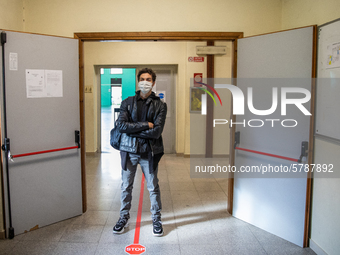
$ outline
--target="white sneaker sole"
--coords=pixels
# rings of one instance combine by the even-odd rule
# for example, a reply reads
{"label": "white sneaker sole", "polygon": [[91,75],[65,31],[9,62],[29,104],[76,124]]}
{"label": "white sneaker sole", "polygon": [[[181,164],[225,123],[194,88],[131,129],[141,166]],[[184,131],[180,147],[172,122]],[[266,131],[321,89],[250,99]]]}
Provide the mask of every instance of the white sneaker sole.
{"label": "white sneaker sole", "polygon": [[158,237],[163,236],[164,232],[163,230],[163,232],[158,234],[153,232],[152,232],[154,236]]}

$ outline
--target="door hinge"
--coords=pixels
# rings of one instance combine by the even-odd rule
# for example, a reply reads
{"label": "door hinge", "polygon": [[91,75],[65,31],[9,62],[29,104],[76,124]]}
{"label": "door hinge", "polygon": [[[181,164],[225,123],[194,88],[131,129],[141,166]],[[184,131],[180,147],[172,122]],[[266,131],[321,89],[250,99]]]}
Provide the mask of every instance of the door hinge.
{"label": "door hinge", "polygon": [[1,43],[2,45],[6,43],[7,41],[7,37],[5,32],[1,32]]}
{"label": "door hinge", "polygon": [[6,152],[10,151],[10,139],[9,138],[5,138],[4,140],[4,144],[2,146],[2,150]]}

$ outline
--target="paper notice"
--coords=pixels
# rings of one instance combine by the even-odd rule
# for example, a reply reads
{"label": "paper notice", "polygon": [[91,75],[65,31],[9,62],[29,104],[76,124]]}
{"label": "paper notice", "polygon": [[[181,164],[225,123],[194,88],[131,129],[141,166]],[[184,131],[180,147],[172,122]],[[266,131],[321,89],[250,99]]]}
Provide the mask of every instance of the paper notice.
{"label": "paper notice", "polygon": [[166,91],[157,91],[157,94],[163,102],[166,102]]}
{"label": "paper notice", "polygon": [[26,69],[26,86],[27,98],[34,98],[45,97],[46,95],[45,78],[44,74],[44,70],[30,69]]}
{"label": "paper notice", "polygon": [[327,47],[327,54],[326,69],[333,68],[339,68],[340,66],[340,42],[336,42],[336,43],[329,44]]}
{"label": "paper notice", "polygon": [[27,98],[33,98],[56,97],[63,97],[63,87],[62,70],[46,70],[30,69],[26,69],[26,84]]}
{"label": "paper notice", "polygon": [[63,97],[62,75],[62,71],[60,70],[45,70],[45,77],[47,92],[47,97]]}
{"label": "paper notice", "polygon": [[18,54],[16,53],[11,53],[13,52],[9,53],[9,70],[12,71],[17,71],[18,69]]}

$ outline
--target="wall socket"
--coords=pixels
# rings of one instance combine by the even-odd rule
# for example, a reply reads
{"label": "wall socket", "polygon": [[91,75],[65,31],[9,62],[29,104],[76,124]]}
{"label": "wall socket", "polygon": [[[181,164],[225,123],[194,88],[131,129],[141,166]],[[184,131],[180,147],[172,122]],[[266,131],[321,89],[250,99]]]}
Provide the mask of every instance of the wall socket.
{"label": "wall socket", "polygon": [[91,86],[85,86],[85,93],[92,93],[93,89],[93,87]]}

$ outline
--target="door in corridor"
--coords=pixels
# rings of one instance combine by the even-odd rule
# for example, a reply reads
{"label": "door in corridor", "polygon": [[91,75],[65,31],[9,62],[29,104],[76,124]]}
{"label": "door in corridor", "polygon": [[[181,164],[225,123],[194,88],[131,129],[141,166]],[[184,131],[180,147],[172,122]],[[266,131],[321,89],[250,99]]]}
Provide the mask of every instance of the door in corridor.
{"label": "door in corridor", "polygon": [[[7,131],[7,136],[10,140],[10,151],[14,161],[8,160],[9,175],[4,171],[3,181],[9,178],[11,217],[15,235],[73,217],[82,213],[81,154],[76,142],[75,130],[80,131],[78,41],[74,39],[6,31],[7,41],[4,45],[6,93]],[[5,181],[6,226],[9,227],[9,202],[7,190],[8,186]],[[54,149],[69,149],[34,155],[26,155],[29,153],[54,150]],[[1,124],[2,138],[4,138],[4,120]],[[6,162],[5,157],[2,162]]]}

